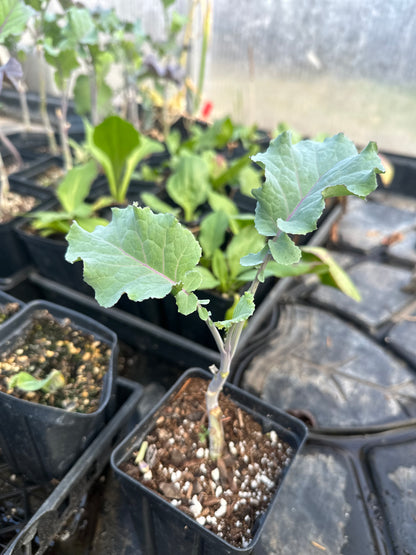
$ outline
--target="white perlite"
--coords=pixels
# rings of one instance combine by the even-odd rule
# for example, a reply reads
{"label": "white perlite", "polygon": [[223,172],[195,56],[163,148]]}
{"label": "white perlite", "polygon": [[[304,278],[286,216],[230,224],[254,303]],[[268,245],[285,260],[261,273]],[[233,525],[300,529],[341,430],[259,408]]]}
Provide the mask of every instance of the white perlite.
{"label": "white perlite", "polygon": [[192,502],[189,508],[195,518],[199,517],[202,511],[202,506],[198,499],[196,495],[195,494],[192,498]]}
{"label": "white perlite", "polygon": [[227,510],[227,503],[225,499],[221,499],[220,502],[220,506],[214,513],[217,518],[223,517],[226,514]]}

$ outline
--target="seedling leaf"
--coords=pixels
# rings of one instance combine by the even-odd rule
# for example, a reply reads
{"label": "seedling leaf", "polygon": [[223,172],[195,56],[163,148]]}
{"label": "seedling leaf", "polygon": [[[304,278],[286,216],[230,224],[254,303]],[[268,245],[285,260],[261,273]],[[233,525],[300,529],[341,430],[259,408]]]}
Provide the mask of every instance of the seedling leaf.
{"label": "seedling leaf", "polygon": [[215,326],[220,329],[228,329],[234,324],[247,320],[253,313],[255,309],[254,300],[254,294],[247,292],[245,292],[240,299],[235,308],[232,318],[228,320],[220,321],[215,322]]}
{"label": "seedling leaf", "polygon": [[39,379],[27,372],[21,371],[8,380],[8,387],[12,389],[16,387],[24,391],[34,391],[43,390],[52,393],[65,386],[65,379],[62,373],[56,369],[51,371],[47,377],[43,379]]}

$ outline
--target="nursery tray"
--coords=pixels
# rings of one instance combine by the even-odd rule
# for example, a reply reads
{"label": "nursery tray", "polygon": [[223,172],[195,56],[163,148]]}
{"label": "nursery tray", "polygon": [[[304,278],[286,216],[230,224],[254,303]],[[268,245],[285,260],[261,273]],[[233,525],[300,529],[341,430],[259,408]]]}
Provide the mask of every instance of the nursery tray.
{"label": "nursery tray", "polygon": [[139,384],[124,378],[118,378],[116,391],[117,409],[115,415],[57,486],[42,487],[33,485],[27,486],[18,476],[12,475],[6,465],[2,463],[0,454],[0,547],[3,554],[43,554],[58,535],[66,532],[62,531],[63,526],[74,526],[80,520],[89,490],[102,473],[109,459],[112,448],[123,436],[130,421],[137,421],[134,417],[143,389]]}
{"label": "nursery tray", "polygon": [[[354,555],[361,553],[368,555],[395,555],[399,553],[411,553],[416,541],[416,531],[413,520],[415,504],[413,494],[416,477],[415,457],[416,443],[416,429],[408,429],[367,436],[346,437],[342,436],[327,437],[319,434],[311,434],[305,446],[287,477],[258,544],[253,551],[254,555],[282,555],[286,553],[324,553]],[[5,554],[60,555],[156,555],[143,549],[143,539],[138,534],[128,506],[110,469],[106,467],[93,484],[87,499],[80,501],[69,510],[65,509],[65,518],[57,518],[57,509],[72,492],[77,480],[74,471],[57,487],[48,500],[37,512],[31,522],[45,523],[46,528],[55,517],[61,527],[52,544],[45,550],[32,540],[33,530],[29,522]],[[90,458],[87,466],[82,469],[82,475],[88,474],[93,464]],[[31,546],[32,551],[24,550],[26,545]],[[173,553],[168,545],[166,553]]]}

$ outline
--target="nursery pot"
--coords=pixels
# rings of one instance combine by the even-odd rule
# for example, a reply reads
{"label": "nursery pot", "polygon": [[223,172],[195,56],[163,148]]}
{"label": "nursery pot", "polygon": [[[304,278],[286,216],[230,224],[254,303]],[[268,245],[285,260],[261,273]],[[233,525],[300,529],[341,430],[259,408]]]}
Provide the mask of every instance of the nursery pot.
{"label": "nursery pot", "polygon": [[276,432],[280,442],[286,442],[291,448],[291,458],[287,460],[280,476],[274,478],[277,487],[265,512],[257,516],[256,521],[251,523],[252,537],[242,548],[233,545],[197,522],[159,494],[154,492],[120,468],[137,452],[142,443],[150,432],[154,434],[163,409],[173,399],[178,395],[190,379],[199,378],[208,381],[212,375],[200,369],[190,369],[183,375],[145,419],[141,421],[123,442],[113,452],[111,460],[112,467],[121,485],[123,493],[129,504],[137,534],[143,546],[143,552],[148,555],[165,554],[170,551],[169,546],[174,546],[175,553],[186,555],[214,555],[240,553],[248,554],[252,553],[261,535],[267,516],[275,502],[284,477],[295,455],[301,447],[307,435],[307,428],[302,422],[271,406],[232,385],[226,385],[224,391],[239,408],[250,415],[260,424],[263,433]]}
{"label": "nursery pot", "polygon": [[68,244],[64,236],[55,238],[49,237],[45,237],[25,231],[28,223],[24,221],[18,223],[16,229],[17,233],[30,255],[31,261],[34,266],[41,275],[51,280],[89,295],[93,295],[93,291],[91,287],[86,284],[83,278],[83,265],[80,260],[72,264],[65,260],[65,256]]}
{"label": "nursery pot", "polygon": [[[18,272],[30,263],[30,259],[26,250],[15,231],[15,225],[22,219],[21,215],[6,223],[0,224],[0,278],[7,278]],[[35,198],[37,203],[33,210],[41,209],[50,201],[53,196],[52,192],[31,185],[19,183],[14,183],[11,179],[10,184],[10,190],[18,194],[31,196]]]}
{"label": "nursery pot", "polygon": [[[114,411],[114,396],[118,349],[116,335],[107,328],[84,315],[46,301],[32,301],[0,328],[0,350],[4,351],[8,346],[13,344],[33,319],[36,311],[46,309],[59,323],[69,318],[71,327],[93,336],[94,340],[105,344],[111,351],[107,370],[103,378],[98,406],[94,412],[87,413],[71,411],[26,400],[0,391],[0,446],[5,459],[14,472],[21,474],[29,481],[41,483],[55,479],[60,480],[103,427]],[[81,350],[79,365],[83,363]]]}

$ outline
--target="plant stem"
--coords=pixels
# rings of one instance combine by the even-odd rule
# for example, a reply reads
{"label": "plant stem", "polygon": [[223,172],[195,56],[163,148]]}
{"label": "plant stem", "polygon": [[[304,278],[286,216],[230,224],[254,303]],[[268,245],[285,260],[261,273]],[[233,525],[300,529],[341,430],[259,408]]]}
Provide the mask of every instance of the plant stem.
{"label": "plant stem", "polygon": [[18,88],[18,92],[21,106],[22,114],[22,118],[25,128],[26,133],[30,131],[31,125],[30,116],[28,107],[26,94],[24,82],[20,81]]}
{"label": "plant stem", "polygon": [[206,4],[206,8],[203,20],[203,33],[201,50],[197,88],[193,110],[194,115],[198,111],[202,95],[205,77],[206,69],[206,61],[209,43],[210,32],[211,26],[211,14],[212,10],[211,1],[207,0]]}
{"label": "plant stem", "polygon": [[20,169],[23,163],[22,159],[19,152],[7,136],[0,129],[0,140],[6,147],[10,152],[14,158],[17,164],[19,169]]}
{"label": "plant stem", "polygon": [[[220,367],[216,372],[208,387],[206,395],[206,402],[209,424],[209,444],[210,458],[215,459],[221,457],[224,447],[224,433],[222,423],[223,414],[219,405],[219,396],[229,375],[232,361],[238,346],[239,341],[246,322],[245,320],[234,324],[228,330],[225,341],[223,341],[215,325],[209,317],[206,322],[215,340],[220,352]],[[256,275],[248,291],[254,295],[259,285],[261,276],[272,257],[268,253],[257,271]]]}
{"label": "plant stem", "polygon": [[51,154],[56,155],[58,154],[58,148],[55,137],[52,127],[47,109],[46,86],[46,75],[45,62],[42,47],[38,45],[39,69],[40,67],[39,80],[40,111],[42,120],[48,139],[49,147]]}
{"label": "plant stem", "polygon": [[9,189],[9,184],[7,172],[5,167],[1,153],[0,154],[0,217],[3,211],[6,207],[7,200],[7,196]]}
{"label": "plant stem", "polygon": [[90,92],[91,114],[91,119],[93,126],[98,125],[98,99],[97,80],[96,73],[94,69],[94,64],[92,59],[89,64],[91,68],[89,74]]}
{"label": "plant stem", "polygon": [[68,141],[68,133],[67,110],[68,106],[69,86],[69,79],[65,90],[62,94],[61,107],[62,108],[57,110],[57,116],[59,124],[59,129],[61,141],[61,146],[63,154],[65,165],[66,172],[72,169],[72,157]]}

